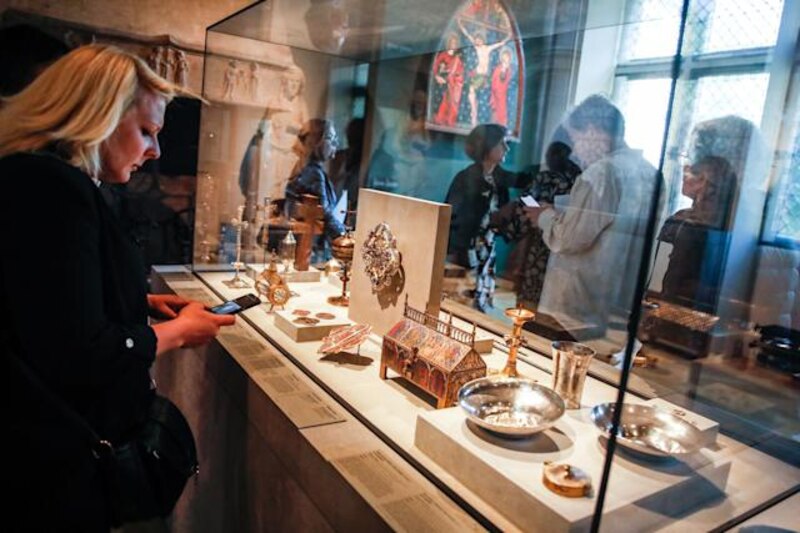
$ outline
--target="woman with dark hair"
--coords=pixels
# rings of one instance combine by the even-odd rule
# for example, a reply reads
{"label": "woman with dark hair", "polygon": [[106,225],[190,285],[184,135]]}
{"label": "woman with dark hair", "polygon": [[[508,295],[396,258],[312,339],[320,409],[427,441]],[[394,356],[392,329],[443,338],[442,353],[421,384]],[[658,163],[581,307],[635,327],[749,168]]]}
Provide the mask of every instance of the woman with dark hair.
{"label": "woman with dark hair", "polygon": [[661,296],[670,301],[708,312],[714,312],[717,302],[729,245],[731,224],[737,203],[740,173],[744,168],[740,153],[746,153],[755,128],[746,120],[731,115],[703,122],[696,126],[691,137],[688,163],[683,168],[682,194],[694,202],[690,207],[678,211],[666,219],[658,237],[659,241],[673,245],[662,283]]}
{"label": "woman with dark hair", "polygon": [[483,124],[474,128],[467,137],[465,151],[474,163],[456,175],[448,191],[445,202],[452,206],[448,260],[462,266],[475,269],[476,283],[473,300],[473,306],[482,311],[491,307],[494,290],[494,263],[495,257],[494,244],[495,232],[490,226],[490,214],[509,202],[509,187],[525,187],[528,180],[521,175],[507,171],[500,166],[508,150],[506,139],[507,131],[505,127],[497,124]]}

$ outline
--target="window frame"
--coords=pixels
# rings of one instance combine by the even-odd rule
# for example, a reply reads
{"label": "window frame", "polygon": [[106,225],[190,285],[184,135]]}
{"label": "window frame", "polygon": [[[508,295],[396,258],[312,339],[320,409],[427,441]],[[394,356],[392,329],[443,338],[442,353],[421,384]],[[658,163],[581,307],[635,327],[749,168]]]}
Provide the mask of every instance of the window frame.
{"label": "window frame", "polygon": [[[776,49],[785,31],[782,23],[778,29],[775,45],[722,51],[687,53],[681,50],[681,69],[678,75],[678,80],[695,81],[709,77],[768,73],[773,61]],[[800,249],[800,239],[779,235],[773,226],[781,206],[781,195],[785,165],[791,165],[794,153],[800,150],[800,125],[793,138],[787,141],[787,159],[770,172],[769,181],[758,244],[791,249]],[[673,57],[638,58],[626,61],[619,61],[627,44],[623,33],[617,54],[618,59],[613,75],[615,80],[623,79],[627,81],[659,78],[668,79],[672,77]],[[787,94],[788,102],[800,100],[800,41],[795,35],[791,38],[797,42],[791,67],[790,84]],[[676,165],[680,147],[672,146],[674,133],[688,126],[679,122],[671,128],[669,136],[661,142],[667,143],[665,165]],[[667,190],[671,192],[666,204],[673,206],[677,204],[679,188],[668,182]],[[782,138],[792,134],[793,120],[783,121],[779,134]],[[782,21],[791,9],[788,2],[783,1],[781,17]],[[690,17],[698,17],[696,7],[692,5]],[[636,9],[635,2],[628,1],[627,10]],[[705,15],[707,21],[713,14],[709,12]],[[790,110],[790,106],[786,104],[785,109]],[[800,110],[800,103],[795,104]]]}
{"label": "window frame", "polygon": [[[790,178],[782,172],[792,164],[796,154],[800,151],[800,125],[793,119],[783,121],[779,131],[779,139],[786,139],[787,150],[785,158],[781,158],[779,149],[775,151],[775,160],[777,164],[773,165],[768,187],[764,217],[759,237],[759,245],[763,245],[792,250],[800,249],[800,236],[796,238],[780,235],[774,227],[778,213],[782,206],[782,186],[789,186],[783,182],[784,178]],[[791,68],[789,87],[787,93],[784,109],[800,119],[800,37],[795,47]],[[800,180],[800,170],[795,169],[798,174]],[[778,146],[782,144],[780,140]]]}

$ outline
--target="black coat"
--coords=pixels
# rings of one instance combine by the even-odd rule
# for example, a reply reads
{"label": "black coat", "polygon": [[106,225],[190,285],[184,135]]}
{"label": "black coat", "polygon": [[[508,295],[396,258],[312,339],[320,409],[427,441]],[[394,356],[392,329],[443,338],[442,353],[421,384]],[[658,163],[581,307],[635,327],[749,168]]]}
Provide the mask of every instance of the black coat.
{"label": "black coat", "polygon": [[658,239],[673,245],[662,283],[662,297],[672,302],[706,312],[715,313],[724,272],[724,267],[730,243],[730,231],[689,220],[685,210],[668,218],[661,229]]}
{"label": "black coat", "polygon": [[[491,187],[483,177],[483,168],[481,163],[475,163],[456,174],[450,186],[445,201],[452,206],[448,252],[453,258],[463,258],[458,263],[463,263],[467,252],[472,245],[472,241],[478,234],[482,220],[490,208]],[[509,188],[525,188],[531,181],[532,175],[525,173],[516,173],[505,170],[498,166],[493,173],[498,199],[498,206],[502,206],[508,203],[510,197]]]}
{"label": "black coat", "polygon": [[8,381],[3,402],[4,420],[10,421],[9,439],[15,451],[5,453],[3,470],[15,495],[7,517],[23,519],[27,528],[44,530],[57,523],[59,530],[108,530],[108,519],[102,485],[93,456],[73,426],[38,395],[8,360],[16,353],[50,389],[88,421],[98,435],[113,442],[121,442],[144,417],[152,395],[149,368],[155,358],[156,336],[147,323],[146,281],[139,252],[122,230],[91,179],[83,172],[50,154],[16,154],[0,159],[0,236],[3,248],[0,263],[0,322],[3,328],[3,364]]}

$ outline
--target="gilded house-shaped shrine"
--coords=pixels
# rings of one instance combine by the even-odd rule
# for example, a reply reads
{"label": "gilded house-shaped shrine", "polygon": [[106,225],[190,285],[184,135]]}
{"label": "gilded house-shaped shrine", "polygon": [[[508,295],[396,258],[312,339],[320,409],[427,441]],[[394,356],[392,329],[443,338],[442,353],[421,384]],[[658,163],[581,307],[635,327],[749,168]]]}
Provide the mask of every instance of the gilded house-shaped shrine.
{"label": "gilded house-shaped shrine", "polygon": [[387,379],[387,368],[399,373],[403,377],[437,398],[437,408],[443,408],[455,404],[459,388],[469,381],[486,376],[486,365],[474,346],[475,333],[463,330],[434,316],[409,306],[406,298],[403,319],[393,326],[383,339],[380,372],[381,379]]}

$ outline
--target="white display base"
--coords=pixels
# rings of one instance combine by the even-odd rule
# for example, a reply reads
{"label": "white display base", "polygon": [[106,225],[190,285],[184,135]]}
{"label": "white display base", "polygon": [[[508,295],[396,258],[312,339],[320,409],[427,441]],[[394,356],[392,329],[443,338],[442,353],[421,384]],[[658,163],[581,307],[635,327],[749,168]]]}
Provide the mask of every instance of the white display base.
{"label": "white display base", "polygon": [[[329,312],[336,315],[336,318],[325,320],[320,319],[319,323],[314,325],[305,325],[294,322],[294,320],[300,317],[287,310],[278,310],[274,311],[275,319],[275,326],[295,341],[297,342],[316,341],[323,339],[332,329],[352,324],[342,313],[343,309],[346,313],[346,308],[339,309],[325,309],[325,312]],[[314,317],[313,311],[308,317]],[[318,308],[315,312],[319,312]]]}
{"label": "white display base", "polygon": [[[553,428],[529,439],[517,440],[502,439],[473,425],[459,407],[420,414],[417,418],[415,445],[463,484],[493,504],[521,527],[544,531],[588,531],[596,503],[596,492],[600,481],[606,451],[604,441],[588,419],[588,409],[569,411]],[[720,452],[704,449],[683,461],[671,459],[646,459],[642,456],[618,452],[612,470],[604,508],[604,523],[614,524],[614,531],[635,531],[650,530],[666,516],[676,519],[702,502],[723,496],[732,462]],[[567,463],[581,468],[590,475],[594,489],[590,497],[573,499],[560,496],[548,490],[541,481],[544,461]]]}
{"label": "white display base", "polygon": [[[322,275],[322,271],[310,266],[308,271],[298,271],[294,270],[288,273],[283,273],[283,266],[279,264],[278,269],[281,274],[288,283],[297,283],[320,282]],[[252,279],[255,280],[260,273],[264,270],[265,266],[263,263],[248,263],[246,266],[246,275]]]}

